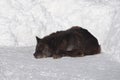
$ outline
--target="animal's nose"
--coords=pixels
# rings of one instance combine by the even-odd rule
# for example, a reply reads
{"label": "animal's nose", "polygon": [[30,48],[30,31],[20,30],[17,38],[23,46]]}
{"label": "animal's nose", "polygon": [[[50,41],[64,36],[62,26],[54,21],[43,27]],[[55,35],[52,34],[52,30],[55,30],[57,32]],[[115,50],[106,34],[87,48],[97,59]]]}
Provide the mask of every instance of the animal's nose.
{"label": "animal's nose", "polygon": [[37,58],[37,56],[34,52],[33,56],[36,58]]}
{"label": "animal's nose", "polygon": [[44,56],[34,53],[33,56],[37,59],[42,58]]}

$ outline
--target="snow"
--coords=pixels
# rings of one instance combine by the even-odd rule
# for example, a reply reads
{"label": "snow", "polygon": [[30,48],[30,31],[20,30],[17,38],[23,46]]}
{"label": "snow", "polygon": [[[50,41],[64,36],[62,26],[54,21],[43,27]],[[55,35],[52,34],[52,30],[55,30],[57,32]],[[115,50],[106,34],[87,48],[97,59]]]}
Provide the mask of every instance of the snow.
{"label": "snow", "polygon": [[66,57],[58,59],[48,58],[39,59],[35,59],[32,54],[33,54],[34,48],[32,47],[20,47],[16,48],[10,47],[12,48],[6,47],[1,47],[0,50],[0,57],[1,55],[0,62],[0,79],[3,80],[119,80],[120,78],[119,73],[120,75],[120,64],[117,62],[113,60],[111,60],[111,56],[107,55],[103,53],[99,55],[82,57],[80,58],[74,58]]}
{"label": "snow", "polygon": [[[120,68],[120,40],[119,42],[120,36],[120,0],[0,0],[0,80],[56,80],[119,80]],[[69,28],[72,26],[74,26],[77,25],[87,29],[97,38],[102,48],[102,54],[93,56],[89,56],[78,58],[71,58],[67,57],[56,60],[51,58],[44,59],[40,59],[38,60],[34,59],[33,55],[36,43],[35,36],[39,36],[41,38],[49,34],[58,30],[64,30]]]}
{"label": "snow", "polygon": [[0,0],[0,31],[2,31],[0,34],[1,35],[0,40],[1,46],[31,46],[36,44],[35,36],[43,37],[55,31],[60,30],[64,30],[76,25],[83,27],[87,29],[97,37],[102,46],[110,30],[112,24],[115,24],[116,18],[114,21],[113,19],[119,10],[118,8],[119,6],[120,1],[119,0],[113,1],[115,0],[107,1],[101,0],[103,1],[97,0],[75,0],[77,1],[71,0],[65,0],[67,1],[61,0],[57,1],[57,0],[52,1],[50,0]]}

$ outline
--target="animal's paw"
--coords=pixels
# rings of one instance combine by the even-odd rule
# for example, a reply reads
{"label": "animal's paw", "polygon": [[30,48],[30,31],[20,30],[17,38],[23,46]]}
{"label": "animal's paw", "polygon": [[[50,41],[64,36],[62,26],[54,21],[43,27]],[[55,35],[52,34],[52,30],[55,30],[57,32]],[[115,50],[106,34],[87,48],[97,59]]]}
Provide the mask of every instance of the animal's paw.
{"label": "animal's paw", "polygon": [[62,57],[62,56],[55,54],[53,55],[53,59],[57,59]]}

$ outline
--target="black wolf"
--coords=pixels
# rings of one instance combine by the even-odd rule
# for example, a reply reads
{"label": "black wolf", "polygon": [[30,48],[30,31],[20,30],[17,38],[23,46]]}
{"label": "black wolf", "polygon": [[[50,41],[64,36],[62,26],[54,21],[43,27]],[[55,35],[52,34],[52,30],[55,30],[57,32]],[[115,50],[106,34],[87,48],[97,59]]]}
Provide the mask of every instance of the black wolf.
{"label": "black wolf", "polygon": [[73,27],[65,31],[58,31],[47,36],[42,39],[41,39],[37,37],[36,36],[37,42],[36,49],[34,55],[35,58],[52,57],[55,58],[59,58],[64,56],[75,57],[79,57],[88,55],[92,55],[100,53],[101,49],[97,39],[87,30],[78,26],[73,26]]}

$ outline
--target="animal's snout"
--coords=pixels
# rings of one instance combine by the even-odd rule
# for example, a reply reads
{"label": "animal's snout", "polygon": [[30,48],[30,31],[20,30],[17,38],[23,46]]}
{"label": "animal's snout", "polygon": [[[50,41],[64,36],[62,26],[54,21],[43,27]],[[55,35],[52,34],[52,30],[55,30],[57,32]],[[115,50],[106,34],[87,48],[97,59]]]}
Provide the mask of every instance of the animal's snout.
{"label": "animal's snout", "polygon": [[36,59],[37,57],[36,53],[35,52],[33,55]]}
{"label": "animal's snout", "polygon": [[42,58],[47,56],[41,54],[35,53],[32,55],[37,59]]}

